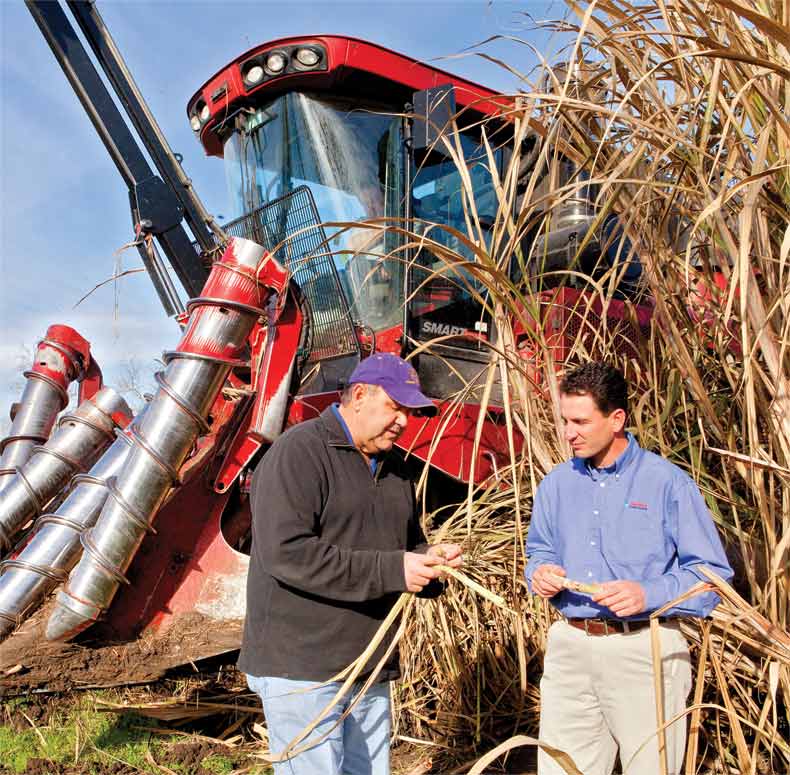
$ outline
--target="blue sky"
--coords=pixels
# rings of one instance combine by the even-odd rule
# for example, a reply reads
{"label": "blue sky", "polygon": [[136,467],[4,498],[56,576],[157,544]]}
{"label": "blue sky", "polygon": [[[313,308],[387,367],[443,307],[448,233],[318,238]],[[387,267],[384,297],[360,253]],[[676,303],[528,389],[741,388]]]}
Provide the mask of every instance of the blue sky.
{"label": "blue sky", "polygon": [[[178,328],[166,318],[146,274],[134,274],[118,282],[118,305],[112,283],[99,290],[75,309],[77,300],[113,273],[117,251],[132,238],[126,188],[22,1],[0,0],[0,181],[0,433],[7,430],[8,407],[18,396],[35,344],[51,322],[72,325],[91,342],[108,384],[118,384],[129,361],[135,362],[144,381],[149,383],[155,359],[178,341]],[[210,212],[221,215],[228,210],[222,160],[205,158],[188,125],[184,105],[201,83],[245,49],[286,34],[337,33],[365,38],[507,92],[517,87],[514,78],[501,69],[473,55],[444,61],[495,34],[512,35],[528,40],[546,54],[557,45],[545,33],[528,30],[527,13],[537,20],[564,16],[565,6],[555,0],[529,0],[519,3],[490,0],[399,2],[254,2],[99,0],[98,8],[174,151],[183,154],[185,169]],[[536,62],[526,46],[495,43],[483,49],[526,71]],[[135,249],[121,253],[124,269],[141,266]]]}

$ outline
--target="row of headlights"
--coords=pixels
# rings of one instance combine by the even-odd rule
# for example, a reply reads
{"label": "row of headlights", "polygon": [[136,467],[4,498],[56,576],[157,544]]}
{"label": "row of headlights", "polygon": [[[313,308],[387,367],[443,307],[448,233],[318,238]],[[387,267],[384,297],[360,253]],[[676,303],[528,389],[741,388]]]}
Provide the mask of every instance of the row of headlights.
{"label": "row of headlights", "polygon": [[[279,49],[255,57],[242,64],[241,73],[244,84],[249,89],[261,83],[264,79],[278,76],[287,72],[301,72],[314,69],[326,69],[325,62],[326,56],[322,48],[317,46],[299,46]],[[211,117],[211,111],[205,100],[201,98],[195,104],[190,117],[190,124],[193,131],[199,132],[201,128]]]}
{"label": "row of headlights", "polygon": [[288,69],[298,71],[309,70],[320,66],[324,57],[324,53],[320,48],[313,46],[302,46],[291,49],[283,49],[275,50],[249,60],[242,65],[241,73],[243,81],[247,87],[255,86],[264,80],[264,78],[280,75]]}

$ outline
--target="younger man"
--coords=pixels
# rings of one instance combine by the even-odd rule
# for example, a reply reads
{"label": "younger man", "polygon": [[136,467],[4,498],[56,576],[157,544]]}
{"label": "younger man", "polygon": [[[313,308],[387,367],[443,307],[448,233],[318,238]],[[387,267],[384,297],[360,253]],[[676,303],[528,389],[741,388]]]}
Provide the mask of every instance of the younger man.
{"label": "younger man", "polygon": [[[641,448],[634,437],[625,431],[628,407],[626,382],[619,370],[602,363],[588,363],[567,374],[560,386],[560,410],[574,458],[553,468],[536,491],[527,542],[528,564],[525,573],[531,591],[551,602],[564,617],[550,628],[541,684],[540,739],[570,754],[584,775],[611,775],[618,748],[625,775],[659,775],[654,686],[648,616],[704,578],[699,568],[705,565],[727,580],[733,575],[710,515],[695,483],[675,465]],[[706,617],[719,600],[715,593],[704,593],[669,610],[660,622],[665,715],[668,720],[684,709],[692,681],[687,643],[679,629],[679,617]],[[681,774],[685,747],[685,718],[665,729],[669,775]],[[557,577],[600,584],[602,592],[591,597],[564,589]],[[560,775],[563,770],[541,751],[539,757],[539,775]]]}

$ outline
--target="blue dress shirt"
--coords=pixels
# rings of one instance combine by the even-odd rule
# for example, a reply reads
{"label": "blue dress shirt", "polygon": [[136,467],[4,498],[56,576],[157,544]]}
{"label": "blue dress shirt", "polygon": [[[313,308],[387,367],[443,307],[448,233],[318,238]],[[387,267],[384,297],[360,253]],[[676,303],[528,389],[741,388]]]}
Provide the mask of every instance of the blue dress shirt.
{"label": "blue dress shirt", "polygon": [[[704,564],[727,581],[733,574],[704,501],[694,481],[671,462],[642,449],[629,433],[627,448],[608,469],[594,469],[586,459],[574,458],[555,467],[542,481],[535,494],[526,548],[529,561],[524,572],[531,592],[533,571],[542,563],[562,566],[570,579],[586,582],[632,580],[640,582],[646,591],[646,611],[630,618],[644,618],[705,578],[698,569]],[[588,596],[564,589],[552,598],[553,605],[567,618],[616,617],[611,610],[592,601]],[[708,592],[691,598],[666,612],[667,616],[707,616],[719,601],[718,594]]]}

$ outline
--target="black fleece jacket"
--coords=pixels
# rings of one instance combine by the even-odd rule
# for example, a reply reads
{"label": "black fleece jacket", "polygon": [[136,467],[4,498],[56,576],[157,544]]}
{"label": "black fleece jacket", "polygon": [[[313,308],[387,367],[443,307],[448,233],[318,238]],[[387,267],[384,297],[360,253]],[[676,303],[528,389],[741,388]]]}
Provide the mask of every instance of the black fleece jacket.
{"label": "black fleece jacket", "polygon": [[[403,561],[404,550],[425,550],[425,541],[417,517],[413,486],[402,462],[394,454],[380,458],[375,478],[362,454],[350,442],[330,407],[316,418],[293,427],[280,437],[265,454],[254,473],[251,492],[252,524],[252,552],[247,584],[247,613],[238,667],[247,674],[324,681],[339,673],[363,652],[405,587]],[[391,680],[399,674],[397,649],[389,658],[378,680]],[[366,667],[366,673],[378,663],[394,633],[394,626]]]}

